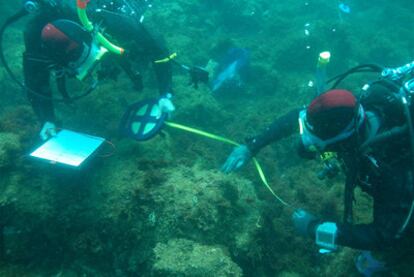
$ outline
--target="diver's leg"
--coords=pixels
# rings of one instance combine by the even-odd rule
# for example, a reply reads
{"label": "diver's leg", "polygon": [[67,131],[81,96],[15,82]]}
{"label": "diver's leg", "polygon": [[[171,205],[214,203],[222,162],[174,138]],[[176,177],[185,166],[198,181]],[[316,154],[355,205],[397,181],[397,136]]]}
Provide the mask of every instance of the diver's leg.
{"label": "diver's leg", "polygon": [[41,121],[43,123],[47,121],[53,122],[55,119],[53,105],[51,98],[49,62],[42,56],[41,39],[40,35],[43,27],[47,22],[49,20],[39,17],[31,21],[26,27],[24,37],[26,50],[23,56],[23,71],[25,83],[27,90],[27,95],[34,111]]}

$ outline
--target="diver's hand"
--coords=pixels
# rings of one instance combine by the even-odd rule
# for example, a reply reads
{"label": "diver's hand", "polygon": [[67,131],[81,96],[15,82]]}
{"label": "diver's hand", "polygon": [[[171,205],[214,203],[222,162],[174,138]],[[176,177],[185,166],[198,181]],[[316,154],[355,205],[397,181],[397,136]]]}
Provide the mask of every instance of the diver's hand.
{"label": "diver's hand", "polygon": [[56,136],[56,127],[54,123],[50,122],[45,122],[39,134],[40,138],[44,141],[50,138],[51,137]]}
{"label": "diver's hand", "polygon": [[296,231],[299,235],[307,237],[308,236],[313,236],[315,233],[315,227],[317,226],[317,222],[319,221],[314,215],[302,209],[299,209],[295,210],[292,216],[293,223]]}
{"label": "diver's hand", "polygon": [[229,156],[224,164],[221,169],[224,173],[229,173],[238,169],[244,165],[250,160],[251,156],[252,156],[250,151],[246,145],[241,145],[237,147],[233,149],[233,151]]}
{"label": "diver's hand", "polygon": [[172,96],[170,93],[167,93],[164,97],[160,98],[158,104],[159,107],[163,113],[167,113],[170,114],[175,111],[175,107],[171,100]]}

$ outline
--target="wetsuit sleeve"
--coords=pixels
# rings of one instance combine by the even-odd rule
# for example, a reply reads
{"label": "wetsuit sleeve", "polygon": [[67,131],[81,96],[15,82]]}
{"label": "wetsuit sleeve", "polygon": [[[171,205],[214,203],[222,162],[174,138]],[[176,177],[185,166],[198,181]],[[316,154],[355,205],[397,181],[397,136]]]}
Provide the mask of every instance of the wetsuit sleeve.
{"label": "wetsuit sleeve", "polygon": [[258,135],[252,138],[247,139],[247,145],[249,149],[253,155],[257,153],[264,147],[271,143],[294,134],[299,128],[298,124],[298,120],[300,109],[296,109],[292,111],[274,121],[269,127],[265,129],[265,131]]}
{"label": "wetsuit sleeve", "polygon": [[338,238],[338,244],[344,246],[350,247],[355,249],[368,250],[380,250],[385,243],[385,238],[383,238],[381,234],[377,228],[373,224],[365,225],[353,225],[345,224],[343,225],[339,225]]}
{"label": "wetsuit sleeve", "polygon": [[151,60],[157,78],[159,91],[161,95],[172,92],[172,65],[171,61],[157,63],[156,61],[162,60],[166,58],[170,55],[169,50],[159,41],[152,36],[145,27],[141,23],[141,29],[140,40],[148,58]]}
{"label": "wetsuit sleeve", "polygon": [[25,46],[25,52],[23,58],[23,69],[25,84],[27,88],[26,93],[34,111],[42,123],[49,121],[53,122],[55,119],[50,84],[50,72],[48,68],[50,65],[47,58],[42,55],[40,37],[41,30],[47,23],[40,17],[38,17],[28,23],[24,34]]}
{"label": "wetsuit sleeve", "polygon": [[386,216],[382,218],[385,219],[389,218],[391,223],[392,221],[396,226],[386,226],[390,224],[383,224],[378,222],[370,224],[361,224],[355,225],[345,224],[339,225],[338,240],[338,244],[349,247],[357,249],[370,250],[379,250],[384,249],[393,245],[397,240],[396,235],[399,231],[395,227],[401,227],[403,223],[403,219],[402,214],[408,215],[408,211],[402,211],[401,209],[400,214],[396,214],[393,216]]}
{"label": "wetsuit sleeve", "polygon": [[[136,20],[136,18],[115,12],[108,11],[105,7],[99,9],[95,9],[95,13],[89,14],[93,22],[101,22],[105,28],[105,34],[109,38],[113,37],[116,44],[126,49],[127,54],[121,58],[120,64],[125,72],[132,80],[137,88],[139,85],[139,74],[135,71],[134,66],[136,62],[142,63],[150,61],[153,66],[157,80],[159,90],[161,95],[172,92],[172,67],[171,62],[157,63],[154,61],[162,60],[168,57],[170,53],[161,40],[155,38],[152,33],[147,30],[143,24]],[[97,6],[91,5],[91,10],[97,7],[102,7],[107,1],[100,1]]]}
{"label": "wetsuit sleeve", "polygon": [[[355,224],[357,225],[346,224],[338,225],[338,244],[358,249],[373,250],[379,250],[396,245],[401,230],[408,217],[410,208],[412,203],[412,180],[406,167],[400,165],[392,168],[388,174],[382,174],[381,178],[377,178],[376,188],[373,193],[374,203],[373,223],[369,224]],[[412,228],[413,219],[411,219],[407,229]],[[407,234],[403,232],[402,235]]]}
{"label": "wetsuit sleeve", "polygon": [[142,24],[130,23],[127,21],[124,29],[120,29],[121,27],[114,24],[109,25],[108,32],[109,33],[117,34],[121,45],[126,48],[128,54],[124,57],[121,57],[120,65],[129,77],[135,82],[135,78],[138,76],[133,67],[133,63],[137,61],[138,62],[147,61],[151,62],[154,69],[158,85],[159,91],[161,95],[172,92],[172,61],[160,62],[155,62],[164,59],[170,55],[169,51],[160,40],[155,38]]}

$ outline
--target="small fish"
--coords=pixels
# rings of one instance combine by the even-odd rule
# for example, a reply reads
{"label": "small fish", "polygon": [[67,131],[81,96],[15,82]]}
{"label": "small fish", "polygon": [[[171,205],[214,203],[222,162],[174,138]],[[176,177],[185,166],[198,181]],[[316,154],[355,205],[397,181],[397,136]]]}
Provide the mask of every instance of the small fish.
{"label": "small fish", "polygon": [[249,53],[246,49],[238,48],[230,48],[222,60],[218,65],[216,69],[216,73],[211,86],[212,91],[215,92],[221,88],[222,86],[230,81],[236,80],[240,76],[240,71],[246,67],[248,63],[249,59]]}

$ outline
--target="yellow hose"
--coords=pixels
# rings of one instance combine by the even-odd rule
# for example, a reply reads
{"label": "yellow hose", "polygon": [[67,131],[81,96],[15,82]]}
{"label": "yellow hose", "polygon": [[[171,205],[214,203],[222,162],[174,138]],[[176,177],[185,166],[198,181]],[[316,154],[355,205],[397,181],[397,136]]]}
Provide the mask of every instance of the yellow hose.
{"label": "yellow hose", "polygon": [[[93,32],[95,28],[94,27],[94,26],[89,19],[86,12],[87,5],[89,2],[89,0],[76,0],[77,2],[77,11],[79,19],[82,24],[88,32]],[[116,54],[121,55],[125,53],[124,49],[110,42],[109,40],[105,38],[103,34],[99,32],[97,32],[96,37],[98,42],[105,48],[109,51]]]}

